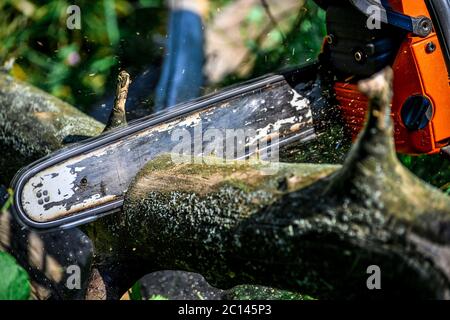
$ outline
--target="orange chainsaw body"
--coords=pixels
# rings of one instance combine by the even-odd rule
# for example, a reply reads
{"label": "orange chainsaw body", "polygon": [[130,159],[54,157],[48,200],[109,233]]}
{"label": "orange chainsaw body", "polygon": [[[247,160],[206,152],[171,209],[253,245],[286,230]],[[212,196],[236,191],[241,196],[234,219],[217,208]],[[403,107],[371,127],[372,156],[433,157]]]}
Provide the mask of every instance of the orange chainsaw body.
{"label": "orange chainsaw body", "polygon": [[[409,154],[434,154],[440,152],[441,148],[447,146],[450,140],[450,89],[449,76],[444,55],[436,32],[434,31],[425,38],[408,34],[401,45],[393,64],[394,76],[394,95],[392,107],[392,117],[394,122],[396,147],[398,152]],[[336,82],[335,87],[335,93],[344,119],[352,137],[356,138],[364,123],[367,106],[367,100],[358,90],[356,84],[351,82]],[[432,112],[430,120],[423,128],[412,130],[406,126],[402,118],[402,110],[410,98],[419,96],[428,98]],[[413,16],[431,16],[424,1],[412,0],[393,0],[390,5],[401,13]]]}

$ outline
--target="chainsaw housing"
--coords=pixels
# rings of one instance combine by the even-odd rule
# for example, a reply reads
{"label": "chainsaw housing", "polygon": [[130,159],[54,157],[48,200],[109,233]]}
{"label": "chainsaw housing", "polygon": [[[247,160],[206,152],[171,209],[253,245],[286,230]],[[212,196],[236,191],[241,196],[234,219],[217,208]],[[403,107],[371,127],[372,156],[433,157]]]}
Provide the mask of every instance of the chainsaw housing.
{"label": "chainsaw housing", "polygon": [[424,17],[431,20],[434,26],[428,35],[422,36],[393,24],[381,23],[381,29],[370,29],[367,24],[367,15],[360,11],[349,2],[341,1],[326,1],[327,21],[328,35],[324,45],[324,55],[337,77],[335,88],[336,97],[350,134],[355,138],[362,128],[367,110],[367,99],[358,91],[356,83],[359,79],[367,77],[387,66],[392,66],[394,73],[394,94],[392,110],[395,131],[394,135],[397,151],[408,154],[431,154],[438,153],[450,142],[450,94],[449,77],[450,55],[449,51],[450,35],[450,0],[391,0],[382,2],[387,9],[403,17]]}

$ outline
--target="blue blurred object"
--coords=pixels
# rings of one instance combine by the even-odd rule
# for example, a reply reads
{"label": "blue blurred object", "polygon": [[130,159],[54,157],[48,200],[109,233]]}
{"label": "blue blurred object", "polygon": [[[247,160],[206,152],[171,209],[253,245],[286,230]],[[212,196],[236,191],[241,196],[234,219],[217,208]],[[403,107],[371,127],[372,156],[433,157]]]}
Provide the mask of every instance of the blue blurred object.
{"label": "blue blurred object", "polygon": [[200,16],[192,11],[182,10],[175,10],[171,12],[168,34],[168,38],[162,71],[156,90],[154,112],[169,108],[179,103],[188,101],[199,96],[201,87],[204,81],[203,70],[204,59],[205,60],[203,47],[204,39],[202,20]]}

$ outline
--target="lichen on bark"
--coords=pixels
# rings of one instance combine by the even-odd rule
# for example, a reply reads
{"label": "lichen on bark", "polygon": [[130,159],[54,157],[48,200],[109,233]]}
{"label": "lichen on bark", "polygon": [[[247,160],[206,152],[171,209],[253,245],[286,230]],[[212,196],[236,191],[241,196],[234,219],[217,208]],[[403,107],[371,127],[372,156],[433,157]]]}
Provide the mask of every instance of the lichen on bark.
{"label": "lichen on bark", "polygon": [[[383,297],[404,295],[431,298],[449,298],[450,258],[448,247],[450,243],[449,233],[450,201],[446,195],[422,182],[401,166],[395,155],[389,113],[392,74],[389,69],[359,86],[370,98],[367,124],[342,167],[318,165],[314,166],[277,164],[279,169],[274,175],[265,175],[261,165],[236,163],[226,166],[216,164],[206,170],[202,164],[175,164],[166,156],[148,164],[138,176],[128,192],[120,225],[133,237],[128,241],[142,261],[150,261],[154,265],[164,268],[176,268],[199,272],[213,284],[224,288],[241,283],[256,283],[294,290],[321,297],[378,297],[379,293],[366,289],[367,266],[379,265],[383,271]],[[440,253],[435,255],[427,253],[427,249]]]}
{"label": "lichen on bark", "polygon": [[[157,270],[178,269],[199,272],[212,284],[222,288],[243,284],[258,284],[300,292],[321,298],[401,297],[450,298],[450,203],[447,196],[422,182],[400,165],[395,155],[389,118],[390,88],[390,71],[386,71],[361,86],[371,100],[367,125],[342,165],[241,162],[224,163],[220,160],[203,163],[175,163],[170,155],[163,155],[147,164],[136,177],[126,196],[123,212],[104,217],[84,228],[93,244],[77,229],[68,230],[63,234],[75,246],[66,251],[69,260],[78,247],[75,242],[83,240],[85,255],[83,262],[91,281],[84,282],[88,290],[87,298],[117,298],[144,274]],[[0,146],[11,158],[2,158],[1,174],[8,178],[22,165],[78,139],[97,134],[103,130],[103,126],[51,97],[0,75],[0,103],[6,107],[0,110]],[[18,225],[7,221],[0,224],[3,239],[7,239],[22,263],[27,264],[27,244],[20,240],[36,233],[21,230]],[[368,265],[379,265],[382,271],[382,291],[371,291],[366,287]],[[58,297],[70,297],[61,284],[46,285]],[[52,248],[55,239],[63,239],[56,233],[40,237],[52,244],[42,250]],[[328,136],[342,138],[342,130],[338,129],[323,138],[322,147],[326,149]],[[331,159],[339,159],[341,150],[334,152],[336,145],[330,145]],[[21,114],[14,114],[11,107],[17,105]]]}
{"label": "lichen on bark", "polygon": [[90,137],[98,135],[103,129],[103,125],[72,106],[34,87],[13,78],[7,74],[0,71],[0,151],[1,155],[0,160],[0,182],[7,185],[18,169],[42,157],[71,143]]}

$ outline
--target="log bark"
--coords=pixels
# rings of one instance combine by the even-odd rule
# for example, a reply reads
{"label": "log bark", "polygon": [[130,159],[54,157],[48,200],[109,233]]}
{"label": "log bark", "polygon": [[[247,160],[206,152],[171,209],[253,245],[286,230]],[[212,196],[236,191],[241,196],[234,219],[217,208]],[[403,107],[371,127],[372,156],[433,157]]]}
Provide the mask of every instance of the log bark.
{"label": "log bark", "polygon": [[[389,118],[391,71],[386,72],[360,86],[371,102],[367,125],[343,165],[327,165],[245,162],[223,163],[217,160],[214,164],[174,164],[170,155],[164,155],[148,163],[136,177],[126,196],[123,212],[102,218],[84,229],[88,237],[78,229],[64,231],[64,235],[54,234],[38,235],[20,228],[5,213],[0,228],[2,246],[13,252],[28,269],[35,272],[32,276],[43,297],[53,294],[61,298],[118,298],[137,280],[146,273],[167,269],[194,271],[203,274],[212,285],[225,288],[244,283],[265,285],[293,290],[323,298],[386,298],[392,296],[434,298],[450,298],[450,199],[439,191],[425,184],[401,166],[395,155]],[[34,90],[1,74],[0,81],[1,104],[8,107],[0,110],[0,146],[6,150],[8,146],[15,162],[0,168],[8,178],[23,164],[64,145],[66,138],[60,131],[64,128],[75,138],[101,133],[102,126],[68,106],[55,101],[52,97],[24,99]],[[48,256],[52,245],[55,251],[50,256],[59,262],[68,257],[71,263],[83,265],[83,289],[75,293],[65,289],[63,273],[48,271],[66,266],[65,262],[58,267]],[[367,267],[377,265],[381,268],[382,290],[367,289]],[[30,253],[35,248],[42,248],[36,256],[44,258],[30,263]],[[61,242],[64,236],[74,236],[69,249]],[[22,117],[11,110],[21,103]],[[73,255],[80,248],[81,240],[85,241],[82,255]],[[47,112],[54,117],[35,116],[35,112]],[[21,124],[27,124],[32,133],[25,133]],[[31,241],[36,235],[44,244]],[[274,169],[275,174],[267,175],[267,168]],[[57,124],[67,120],[68,125],[61,127]],[[39,276],[47,280],[38,281]]]}
{"label": "log bark", "polygon": [[0,150],[1,154],[0,161],[0,183],[7,185],[18,169],[46,155],[67,145],[101,133],[103,129],[103,125],[72,106],[34,87],[14,79],[7,74],[0,72]]}
{"label": "log bark", "polygon": [[[74,107],[32,86],[14,79],[6,73],[0,72],[0,184],[8,185],[16,172],[22,167],[34,161],[70,144],[101,133],[103,129],[103,125],[84,114]],[[94,250],[91,240],[79,229],[74,229],[44,234],[40,234],[25,229],[13,219],[10,211],[0,213],[0,249],[10,252],[29,273],[32,284],[32,297],[39,299],[45,299],[51,296],[57,299],[71,298],[76,299],[84,298],[84,292],[90,276],[92,258]],[[69,290],[66,286],[67,277],[66,268],[71,265],[80,266],[82,290]]]}
{"label": "log bark", "polygon": [[[399,163],[395,154],[390,113],[392,71],[388,70],[368,81],[361,83],[360,88],[370,97],[370,111],[366,126],[347,158],[343,166],[296,164],[267,164],[277,173],[268,177],[265,165],[237,162],[231,165],[173,164],[169,154],[151,162],[137,176],[128,192],[124,207],[124,214],[114,217],[115,221],[100,231],[111,245],[118,261],[137,261],[145,270],[178,269],[199,272],[212,284],[221,288],[227,288],[242,283],[262,284],[280,288],[294,290],[324,298],[368,298],[408,297],[450,299],[450,199],[440,191],[423,183]],[[382,290],[369,290],[367,286],[368,267],[374,265],[381,269]]]}
{"label": "log bark", "polygon": [[[59,299],[88,298],[118,298],[138,277],[144,271],[132,272],[128,262],[124,263],[124,268],[117,264],[114,256],[110,251],[111,245],[101,237],[91,233],[90,238],[78,228],[64,231],[39,234],[22,228],[11,216],[9,212],[1,214],[0,229],[0,249],[10,251],[29,272],[32,280],[34,297],[42,299],[50,297]],[[5,156],[0,157],[0,179],[2,184],[8,185],[14,174],[22,167],[52,152],[92,136],[100,134],[104,129],[102,124],[83,114],[73,107],[27,84],[16,80],[4,73],[0,73],[0,149]],[[318,125],[319,141],[314,147],[330,150],[329,157],[333,161],[339,161],[345,150],[344,138],[342,128],[339,123],[331,123],[332,116],[324,111],[331,107],[329,94],[323,99],[319,99],[313,110],[317,117],[323,119]],[[309,145],[301,147],[297,146],[280,150],[280,158],[284,160],[295,161],[298,156],[315,158],[315,150]],[[77,265],[81,268],[82,280],[82,290],[67,290],[66,283],[68,276],[66,270],[69,265]],[[317,95],[321,89],[326,89],[326,85],[321,85],[319,81],[296,88],[299,93],[307,95]],[[120,114],[112,113],[113,118]],[[125,283],[119,285],[116,281]]]}

